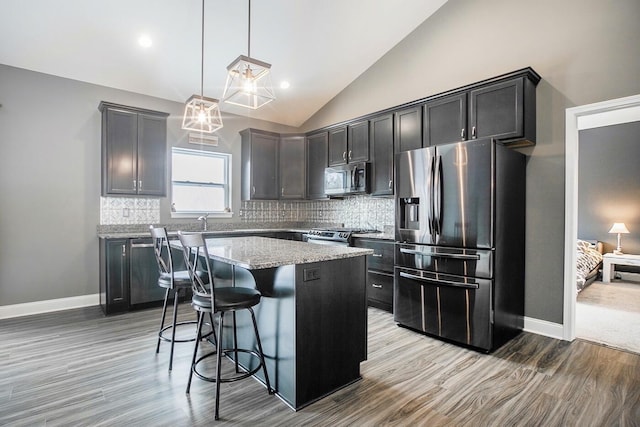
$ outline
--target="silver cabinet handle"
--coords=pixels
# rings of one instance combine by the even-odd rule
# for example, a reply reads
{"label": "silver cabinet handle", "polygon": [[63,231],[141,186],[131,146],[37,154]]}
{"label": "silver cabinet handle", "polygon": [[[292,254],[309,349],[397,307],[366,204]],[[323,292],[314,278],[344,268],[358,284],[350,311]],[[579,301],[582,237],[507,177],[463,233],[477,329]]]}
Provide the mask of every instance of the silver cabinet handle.
{"label": "silver cabinet handle", "polygon": [[383,285],[374,283],[372,285],[373,288],[382,289],[383,287]]}
{"label": "silver cabinet handle", "polygon": [[460,134],[461,140],[463,140],[465,139],[465,128],[462,128],[461,131],[461,136]]}
{"label": "silver cabinet handle", "polygon": [[132,243],[131,246],[132,249],[141,248],[151,248],[155,246],[153,243],[141,243],[135,244],[137,243]]}
{"label": "silver cabinet handle", "polygon": [[389,180],[388,187],[391,191],[392,188],[393,182],[392,180]]}
{"label": "silver cabinet handle", "polygon": [[472,138],[476,138],[476,126],[473,126],[472,129]]}
{"label": "silver cabinet handle", "polygon": [[256,189],[255,191],[255,186],[252,186],[252,195],[255,195]]}
{"label": "silver cabinet handle", "polygon": [[284,187],[282,187],[281,190],[281,195],[284,195],[285,191]]}
{"label": "silver cabinet handle", "polygon": [[139,188],[139,190],[143,190],[143,182],[141,180],[138,182]]}
{"label": "silver cabinet handle", "polygon": [[349,150],[348,157],[350,161],[352,158],[352,150]]}
{"label": "silver cabinet handle", "polygon": [[137,182],[134,178],[133,183],[133,189],[134,191],[137,190]]}
{"label": "silver cabinet handle", "polygon": [[467,284],[450,281],[443,280],[439,279],[429,279],[419,276],[403,272],[400,272],[400,276],[406,278],[433,283],[436,284],[440,284],[448,286],[464,288],[471,289],[478,289],[480,285],[476,284]]}
{"label": "silver cabinet handle", "polygon": [[346,150],[344,153],[343,151],[343,156],[342,156],[344,161],[346,161],[346,157],[347,153]]}
{"label": "silver cabinet handle", "polygon": [[453,254],[443,253],[423,252],[418,250],[414,250],[402,248],[400,250],[401,253],[420,255],[423,256],[429,256],[443,258],[447,258],[469,260],[480,260],[480,255]]}
{"label": "silver cabinet handle", "polygon": [[122,246],[122,254],[121,252],[122,257],[126,257],[126,246],[124,243]]}
{"label": "silver cabinet handle", "polygon": [[372,255],[373,257],[377,257],[380,258],[384,256],[381,254],[373,253]]}

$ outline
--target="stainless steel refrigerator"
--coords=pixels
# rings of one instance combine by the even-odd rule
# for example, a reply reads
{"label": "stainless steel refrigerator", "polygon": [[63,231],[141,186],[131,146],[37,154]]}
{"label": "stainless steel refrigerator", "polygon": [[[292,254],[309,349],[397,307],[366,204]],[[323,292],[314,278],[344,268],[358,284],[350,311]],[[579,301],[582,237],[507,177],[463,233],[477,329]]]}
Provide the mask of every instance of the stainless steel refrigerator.
{"label": "stainless steel refrigerator", "polygon": [[396,157],[396,242],[394,289],[394,319],[399,324],[442,339],[488,352],[498,347],[518,333],[523,327],[524,308],[525,182],[525,156],[488,138],[436,146],[399,153]]}

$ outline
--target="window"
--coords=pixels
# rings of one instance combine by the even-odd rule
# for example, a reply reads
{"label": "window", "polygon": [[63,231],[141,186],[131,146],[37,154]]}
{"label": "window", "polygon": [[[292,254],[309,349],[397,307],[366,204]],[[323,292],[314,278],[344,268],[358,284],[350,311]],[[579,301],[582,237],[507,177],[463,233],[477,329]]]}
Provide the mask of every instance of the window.
{"label": "window", "polygon": [[208,213],[221,216],[231,216],[230,165],[231,154],[227,154],[185,149],[173,147],[172,152],[172,216],[179,216],[183,214],[199,214]]}

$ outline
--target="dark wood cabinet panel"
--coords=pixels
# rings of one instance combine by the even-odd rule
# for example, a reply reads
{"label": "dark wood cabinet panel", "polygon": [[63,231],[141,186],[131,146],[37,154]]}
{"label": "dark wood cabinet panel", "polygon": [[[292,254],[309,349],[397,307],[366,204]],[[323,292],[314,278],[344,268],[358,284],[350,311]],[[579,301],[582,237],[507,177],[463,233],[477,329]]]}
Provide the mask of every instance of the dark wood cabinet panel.
{"label": "dark wood cabinet panel", "polygon": [[382,116],[372,118],[369,125],[370,129],[371,170],[372,174],[371,185],[371,196],[393,195],[394,191],[393,181],[394,165],[394,151],[393,114],[387,114]]}
{"label": "dark wood cabinet panel", "polygon": [[279,135],[273,133],[260,131],[252,129],[241,130],[242,142],[242,176],[241,191],[243,200],[275,200],[279,198],[278,171],[278,151]]}
{"label": "dark wood cabinet panel", "polygon": [[306,183],[305,175],[305,138],[303,135],[291,136],[282,136],[279,145],[279,170],[280,192],[280,199],[304,199]]}
{"label": "dark wood cabinet panel", "polygon": [[373,254],[367,256],[367,299],[369,305],[392,312],[393,311],[394,255],[395,244],[391,241],[377,239],[353,238],[353,246],[366,248],[375,250]]}
{"label": "dark wood cabinet panel", "polygon": [[333,166],[347,164],[348,160],[347,134],[347,130],[346,126],[340,126],[342,127],[335,128],[328,131],[328,165]]}
{"label": "dark wood cabinet panel", "polygon": [[129,276],[128,239],[100,239],[99,249],[100,263],[100,304],[102,309],[105,314],[110,314],[129,310]]}
{"label": "dark wood cabinet panel", "polygon": [[166,140],[166,113],[140,109],[102,102],[98,108],[102,113],[102,195],[135,195],[166,196],[166,165],[167,161]]}
{"label": "dark wood cabinet panel", "polygon": [[395,135],[394,144],[396,153],[421,148],[423,143],[422,128],[422,105],[412,107],[400,110],[395,113]]}
{"label": "dark wood cabinet panel", "polygon": [[315,134],[309,135],[306,142],[307,150],[307,189],[306,193],[307,199],[321,199],[326,198],[324,191],[324,173],[328,160],[328,132],[321,132]]}
{"label": "dark wood cabinet panel", "polygon": [[426,103],[424,109],[424,146],[430,146],[461,141],[467,139],[467,93],[461,93],[437,99]]}
{"label": "dark wood cabinet panel", "polygon": [[392,273],[380,273],[369,270],[367,274],[367,295],[368,305],[373,306],[393,313],[393,286],[394,278]]}
{"label": "dark wood cabinet panel", "polygon": [[355,122],[348,125],[347,130],[348,128],[347,149],[348,147],[347,159],[349,163],[354,162],[364,162],[369,161],[369,120],[362,120],[364,121]]}

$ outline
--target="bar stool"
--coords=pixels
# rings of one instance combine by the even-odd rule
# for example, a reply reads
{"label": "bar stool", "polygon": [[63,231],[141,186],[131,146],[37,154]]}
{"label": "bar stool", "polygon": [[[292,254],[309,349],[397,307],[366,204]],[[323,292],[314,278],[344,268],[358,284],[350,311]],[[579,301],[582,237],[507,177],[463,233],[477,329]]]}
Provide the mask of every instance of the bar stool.
{"label": "bar stool", "polygon": [[[261,296],[259,291],[255,289],[242,287],[225,287],[215,288],[207,247],[204,239],[201,233],[187,234],[177,232],[183,247],[185,263],[192,281],[192,289],[193,293],[192,306],[198,313],[197,338],[195,344],[186,392],[189,395],[193,374],[203,380],[216,383],[215,410],[215,420],[219,420],[219,407],[220,383],[237,381],[252,376],[262,368],[268,393],[273,394],[268,375],[263,351],[254,312],[252,308],[260,302]],[[235,338],[235,322],[234,325],[234,343],[233,348],[227,349],[222,348],[224,320],[225,313],[230,312],[234,313],[240,310],[248,310],[251,316],[258,350],[237,348],[237,342]],[[197,358],[198,347],[205,313],[218,313],[217,349]],[[221,369],[222,355],[235,354],[236,375],[226,378],[221,378]],[[238,352],[250,354],[258,359],[259,363],[254,369],[247,371],[239,371],[237,355]],[[209,377],[198,372],[198,364],[206,358],[217,355],[215,378]],[[205,280],[197,272],[206,271]]]}
{"label": "bar stool", "polygon": [[[191,287],[191,280],[187,270],[182,270],[174,271],[174,265],[170,247],[168,242],[168,238],[166,228],[162,227],[155,228],[152,224],[149,228],[153,241],[154,252],[159,270],[158,286],[166,288],[161,321],[156,350],[159,354],[160,345],[161,341],[166,341],[171,343],[169,367],[170,372],[172,369],[172,365],[175,343],[190,342],[195,340],[196,334],[191,338],[181,339],[176,339],[175,335],[177,326],[192,324],[197,325],[196,321],[177,322],[178,304],[180,291],[185,291]],[[172,324],[164,326],[166,316],[168,301],[172,290],[174,295]],[[167,330],[171,330],[171,337],[166,337]]]}

